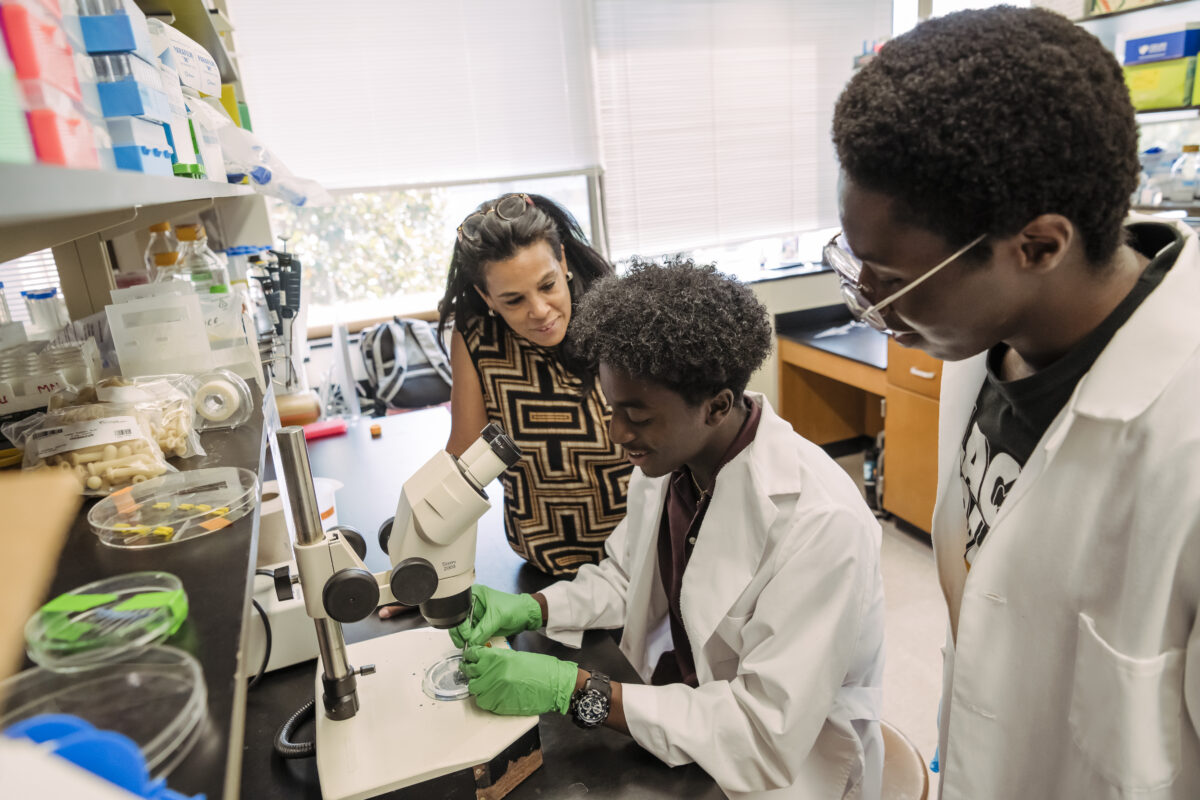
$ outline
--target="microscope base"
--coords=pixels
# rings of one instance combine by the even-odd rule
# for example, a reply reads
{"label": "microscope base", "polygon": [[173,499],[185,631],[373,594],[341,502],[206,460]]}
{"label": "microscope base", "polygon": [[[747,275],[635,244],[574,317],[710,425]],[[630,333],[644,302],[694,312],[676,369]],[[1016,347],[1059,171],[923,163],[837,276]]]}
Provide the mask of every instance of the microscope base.
{"label": "microscope base", "polygon": [[[266,576],[254,575],[253,596],[266,611],[272,634],[272,643],[270,657],[265,671],[269,672],[316,658],[318,653],[317,639],[312,618],[308,616],[303,599],[303,587],[295,583],[292,588],[294,595],[292,599],[282,601],[277,598],[273,579]],[[254,674],[262,665],[262,659],[265,646],[265,631],[261,620],[255,611],[251,611],[249,618],[249,636],[247,647],[246,667],[249,674]],[[291,562],[291,570],[295,572],[295,563]]]}
{"label": "microscope base", "polygon": [[[458,793],[441,794],[460,772],[466,798],[485,797],[492,800],[503,796],[542,763],[537,730],[538,717],[503,717],[480,710],[471,698],[459,701],[436,701],[425,694],[421,686],[427,668],[455,650],[446,631],[428,628],[400,632],[347,646],[348,660],[353,667],[375,664],[376,673],[356,678],[360,712],[348,720],[332,721],[322,713],[320,669],[315,680],[317,703],[316,726],[317,764],[323,800],[362,800],[380,797],[428,797],[430,785],[418,786],[436,780],[439,796],[458,797]],[[398,791],[413,786],[413,793]]]}

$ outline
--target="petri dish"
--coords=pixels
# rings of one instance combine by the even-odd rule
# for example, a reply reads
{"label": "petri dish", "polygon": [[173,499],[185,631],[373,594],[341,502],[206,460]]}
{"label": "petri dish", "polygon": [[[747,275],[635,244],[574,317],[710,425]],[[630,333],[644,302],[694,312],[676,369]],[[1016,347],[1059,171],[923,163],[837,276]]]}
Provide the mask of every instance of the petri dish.
{"label": "petri dish", "polygon": [[453,701],[465,699],[469,694],[467,677],[462,673],[460,667],[462,660],[462,652],[456,652],[441,659],[428,668],[423,679],[422,687],[426,695],[436,700],[445,701]]}
{"label": "petri dish", "polygon": [[62,672],[40,667],[24,671],[0,683],[0,730],[39,714],[69,714],[82,718],[97,728],[114,731],[132,739],[140,749],[153,778],[163,778],[185,757],[199,737],[206,712],[207,693],[200,664],[191,655],[172,647],[153,646],[128,654],[126,659],[71,672]]}
{"label": "petri dish", "polygon": [[142,548],[169,545],[223,530],[238,519],[253,511],[258,501],[258,480],[254,472],[236,467],[219,467],[167,474],[120,490],[104,498],[89,510],[87,520],[93,532],[107,545],[120,548]]}
{"label": "petri dish", "polygon": [[58,671],[72,671],[126,658],[133,650],[161,642],[177,631],[188,614],[188,600],[181,581],[169,572],[145,571],[123,574],[90,583],[53,598],[32,615],[25,625],[26,650],[31,660],[40,665]]}

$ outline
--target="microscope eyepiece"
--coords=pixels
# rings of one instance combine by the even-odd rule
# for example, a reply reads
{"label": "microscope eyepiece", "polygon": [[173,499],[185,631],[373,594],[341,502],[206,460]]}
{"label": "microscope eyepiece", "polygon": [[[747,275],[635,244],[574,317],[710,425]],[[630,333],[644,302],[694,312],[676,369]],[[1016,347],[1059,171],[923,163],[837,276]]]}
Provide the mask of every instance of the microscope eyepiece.
{"label": "microscope eyepiece", "polygon": [[489,441],[488,443],[492,451],[504,464],[506,468],[510,467],[521,459],[522,453],[521,449],[504,433],[500,431],[499,435]]}

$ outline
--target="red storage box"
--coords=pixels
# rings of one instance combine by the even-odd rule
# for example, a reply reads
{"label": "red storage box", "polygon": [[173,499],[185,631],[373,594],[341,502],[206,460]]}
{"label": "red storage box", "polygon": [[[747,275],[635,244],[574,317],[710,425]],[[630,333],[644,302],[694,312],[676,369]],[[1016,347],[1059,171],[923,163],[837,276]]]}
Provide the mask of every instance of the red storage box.
{"label": "red storage box", "polygon": [[41,80],[58,88],[77,101],[81,98],[71,45],[57,20],[45,13],[39,13],[36,6],[13,2],[2,2],[0,6],[0,24],[17,77],[23,80]]}
{"label": "red storage box", "polygon": [[99,168],[99,160],[94,144],[91,124],[79,113],[64,113],[48,108],[30,110],[27,115],[35,151],[40,162],[74,168]]}

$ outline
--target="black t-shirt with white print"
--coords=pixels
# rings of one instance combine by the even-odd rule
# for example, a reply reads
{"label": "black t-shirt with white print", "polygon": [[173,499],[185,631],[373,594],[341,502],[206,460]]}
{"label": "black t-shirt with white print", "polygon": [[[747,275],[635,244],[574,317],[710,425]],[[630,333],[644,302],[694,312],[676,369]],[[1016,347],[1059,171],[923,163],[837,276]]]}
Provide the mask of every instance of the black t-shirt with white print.
{"label": "black t-shirt with white print", "polygon": [[1138,223],[1126,227],[1132,248],[1152,259],[1126,297],[1094,331],[1058,361],[1028,377],[1010,381],[1001,380],[1001,365],[1009,347],[1001,342],[987,354],[987,372],[962,443],[960,469],[968,527],[968,539],[965,559],[969,570],[1002,505],[1028,459],[1047,428],[1067,402],[1077,386],[1115,334],[1173,266],[1183,246],[1183,235],[1171,226],[1155,223]]}

